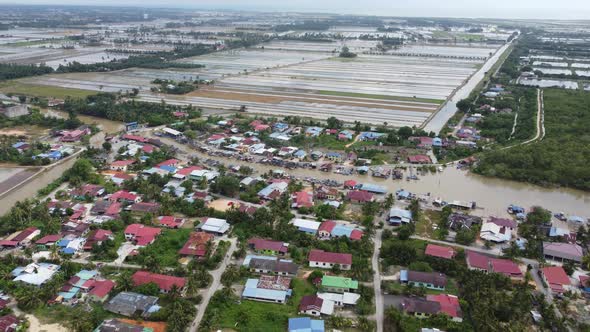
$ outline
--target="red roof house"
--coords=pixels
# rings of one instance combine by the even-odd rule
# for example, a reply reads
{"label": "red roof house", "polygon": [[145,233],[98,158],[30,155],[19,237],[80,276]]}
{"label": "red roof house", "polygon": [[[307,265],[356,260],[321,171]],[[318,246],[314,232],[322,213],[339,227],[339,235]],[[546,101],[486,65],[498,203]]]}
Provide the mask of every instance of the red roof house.
{"label": "red roof house", "polygon": [[139,246],[146,246],[154,242],[157,236],[161,233],[161,229],[147,226],[140,224],[130,224],[124,231],[126,239],[133,241]]}
{"label": "red roof house", "polygon": [[108,239],[113,239],[113,233],[109,230],[97,229],[92,231],[91,231],[88,235],[85,243],[83,247],[84,250],[92,250],[94,244],[101,245],[103,241],[110,240]]}
{"label": "red roof house", "polygon": [[297,311],[301,314],[307,314],[316,316],[320,316],[321,310],[323,303],[323,299],[315,295],[307,295],[302,297]]}
{"label": "red roof house", "polygon": [[255,251],[264,253],[277,255],[278,254],[284,255],[288,250],[288,244],[280,241],[276,241],[263,239],[259,238],[253,238],[248,241],[249,246]]}
{"label": "red roof house", "polygon": [[452,259],[455,255],[456,253],[454,249],[450,247],[441,246],[432,244],[428,244],[425,251],[425,255],[441,258],[448,259]]}
{"label": "red roof house", "polygon": [[431,162],[431,160],[429,156],[425,155],[416,155],[412,156],[409,156],[407,161],[413,164],[430,164]]}
{"label": "red roof house", "polygon": [[564,293],[571,284],[570,280],[565,271],[562,267],[558,266],[551,266],[547,267],[541,269],[542,276],[546,284],[548,285],[552,292],[559,293]]}
{"label": "red roof house", "polygon": [[318,236],[321,238],[329,238],[336,224],[334,221],[329,220],[321,223],[318,229]]}
{"label": "red roof house", "polygon": [[174,159],[170,159],[165,161],[164,161],[156,165],[156,167],[168,166],[172,166],[175,167],[179,165],[180,161],[181,160]]}
{"label": "red roof house", "polygon": [[88,293],[95,301],[103,302],[107,299],[108,295],[115,286],[115,282],[108,280],[88,280],[90,281],[94,281],[92,287]]}
{"label": "red roof house", "polygon": [[344,188],[349,189],[353,189],[357,184],[357,182],[353,180],[348,180],[344,182]]}
{"label": "red roof house", "polygon": [[374,200],[374,195],[371,193],[367,191],[361,190],[355,190],[353,191],[349,191],[347,194],[346,198],[352,202],[361,203],[363,203],[370,202]]}
{"label": "red roof house", "polygon": [[159,225],[169,228],[173,228],[175,229],[179,228],[184,224],[185,220],[184,218],[177,218],[173,216],[160,216],[159,218],[158,216],[158,221]]}
{"label": "red roof house", "polygon": [[59,234],[55,234],[53,235],[47,235],[36,241],[35,244],[40,245],[52,245],[61,240],[62,236]]}
{"label": "red roof house", "polygon": [[178,290],[182,291],[186,284],[186,280],[185,278],[166,275],[147,272],[148,271],[138,271],[132,275],[132,280],[135,286],[139,286],[144,284],[153,283],[157,284],[161,292],[168,293],[175,285]]}
{"label": "red roof house", "polygon": [[486,272],[489,270],[489,257],[483,255],[473,251],[468,250],[466,254],[466,258],[468,267],[473,270],[478,270]]}
{"label": "red roof house", "polygon": [[127,171],[128,166],[129,166],[135,163],[135,160],[119,160],[112,162],[109,166],[110,169],[116,171],[123,171],[123,172]]}
{"label": "red roof house", "polygon": [[335,265],[339,265],[341,269],[345,270],[349,270],[352,264],[352,255],[347,253],[338,253],[328,252],[321,250],[317,249],[313,249],[309,252],[308,259],[311,267],[327,268],[331,268]]}
{"label": "red roof house", "polygon": [[490,263],[491,271],[497,273],[503,274],[508,277],[514,279],[522,279],[524,276],[518,265],[514,262],[508,259],[504,259],[490,258]]}
{"label": "red roof house", "polygon": [[205,257],[207,248],[207,243],[213,240],[214,236],[211,234],[204,232],[196,232],[191,234],[189,240],[185,244],[180,250],[179,254],[184,256],[188,256]]}
{"label": "red roof house", "polygon": [[293,198],[294,202],[292,203],[292,207],[294,208],[298,208],[307,207],[305,208],[313,207],[314,203],[313,202],[313,195],[306,191],[300,191],[295,193],[294,192]]}
{"label": "red roof house", "polygon": [[437,302],[440,304],[440,312],[449,315],[453,320],[458,321],[462,321],[462,312],[460,306],[459,300],[456,296],[445,294],[439,294],[437,295],[427,295],[427,300]]}
{"label": "red roof house", "polygon": [[138,194],[134,193],[124,190],[120,190],[110,195],[109,200],[118,202],[135,203],[140,202],[141,198]]}
{"label": "red roof house", "polygon": [[122,136],[122,139],[127,140],[135,141],[137,142],[144,143],[148,142],[148,139],[144,137],[135,135],[127,134],[126,134]]}

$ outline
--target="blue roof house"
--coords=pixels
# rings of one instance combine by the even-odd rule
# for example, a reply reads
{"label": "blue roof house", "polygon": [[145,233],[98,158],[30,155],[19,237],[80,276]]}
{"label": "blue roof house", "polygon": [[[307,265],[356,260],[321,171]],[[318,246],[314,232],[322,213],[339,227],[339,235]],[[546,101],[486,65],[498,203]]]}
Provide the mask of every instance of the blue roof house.
{"label": "blue roof house", "polygon": [[302,317],[298,318],[289,318],[288,329],[289,332],[325,332],[324,324],[324,320],[314,320],[308,317]]}

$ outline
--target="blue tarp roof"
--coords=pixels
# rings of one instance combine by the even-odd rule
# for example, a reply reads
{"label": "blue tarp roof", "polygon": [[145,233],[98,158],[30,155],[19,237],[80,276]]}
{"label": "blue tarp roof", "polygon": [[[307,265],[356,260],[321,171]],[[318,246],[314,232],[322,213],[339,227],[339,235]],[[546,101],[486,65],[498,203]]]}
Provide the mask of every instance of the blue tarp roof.
{"label": "blue tarp roof", "polygon": [[162,166],[159,167],[159,168],[166,171],[170,173],[174,173],[176,172],[176,168],[172,166],[164,165]]}
{"label": "blue tarp roof", "polygon": [[75,253],[76,251],[72,248],[65,248],[61,250],[62,253],[70,255]]}

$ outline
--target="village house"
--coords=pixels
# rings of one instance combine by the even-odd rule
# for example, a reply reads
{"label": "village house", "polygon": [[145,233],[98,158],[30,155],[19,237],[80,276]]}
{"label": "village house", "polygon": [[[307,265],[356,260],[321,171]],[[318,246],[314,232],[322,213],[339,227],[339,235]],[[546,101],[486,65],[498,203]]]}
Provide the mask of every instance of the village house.
{"label": "village house", "polygon": [[358,288],[358,281],[345,277],[334,276],[324,275],[322,278],[320,287],[323,292],[338,293],[343,294],[343,293],[356,291]]}
{"label": "village house", "polygon": [[284,181],[276,181],[278,182],[274,182],[270,183],[267,187],[258,192],[258,196],[262,199],[267,200],[272,200],[280,196],[287,191],[288,187],[288,182]]}
{"label": "village house", "polygon": [[294,218],[291,222],[298,230],[312,235],[316,235],[320,226],[321,223],[316,221],[304,219]]}
{"label": "village house", "polygon": [[[189,238],[182,248],[179,251],[179,255],[184,256],[193,257],[197,259],[200,259],[206,256],[208,244],[213,241],[214,237],[213,235],[208,233],[202,232],[192,232]],[[213,247],[211,244],[211,250]]]}
{"label": "village house", "polygon": [[410,223],[412,222],[412,213],[411,211],[393,207],[392,209],[391,207],[388,217],[388,222],[393,225],[398,225]]}
{"label": "village house", "polygon": [[413,316],[417,318],[427,318],[431,316],[439,313],[441,309],[440,303],[433,301],[429,301],[425,299],[417,298],[404,298],[401,305],[402,311],[409,315]]}
{"label": "village house", "polygon": [[289,244],[280,241],[276,241],[258,238],[253,238],[248,241],[248,245],[249,245],[251,249],[258,253],[268,255],[283,255],[287,253]]}
{"label": "village house", "polygon": [[318,231],[318,237],[322,239],[333,238],[344,236],[352,240],[360,240],[364,234],[361,230],[331,221],[325,221],[320,224]]}
{"label": "village house", "polygon": [[458,322],[462,322],[462,312],[459,300],[457,296],[446,294],[436,294],[438,295],[429,294],[426,298],[427,301],[435,302],[439,303],[440,307],[439,313],[448,315],[452,321]]}
{"label": "village house", "polygon": [[400,275],[400,283],[406,284],[417,287],[424,287],[429,289],[438,290],[445,290],[447,283],[447,279],[445,275],[441,273],[431,272],[423,272],[415,271],[401,270]]}
{"label": "village house", "polygon": [[333,315],[335,303],[330,300],[326,300],[321,298],[316,295],[307,295],[302,297],[298,309],[298,313],[318,317],[322,315]]}
{"label": "village house", "polygon": [[80,187],[75,189],[71,191],[71,196],[75,199],[83,200],[87,197],[93,197],[91,198],[102,196],[105,192],[105,188],[99,185],[89,184],[85,184]]}
{"label": "village house", "polygon": [[467,265],[470,270],[475,270],[487,273],[497,273],[502,274],[513,280],[521,280],[524,278],[524,274],[518,265],[512,261],[507,259],[492,258],[469,250],[466,253],[466,259]]}
{"label": "village house", "polygon": [[153,243],[158,235],[162,232],[160,228],[149,227],[141,224],[132,224],[127,226],[124,232],[126,240],[132,241],[137,245],[143,247]]}
{"label": "village house", "polygon": [[295,192],[292,197],[293,202],[291,206],[291,207],[296,209],[303,208],[310,208],[314,206],[313,198],[312,194],[306,191],[298,191],[300,192]]}
{"label": "village house", "polygon": [[471,229],[475,225],[480,225],[482,221],[481,217],[473,216],[461,213],[451,213],[448,218],[448,222],[447,223],[450,229],[454,231],[458,231],[462,229]]}
{"label": "village house", "polygon": [[562,267],[558,266],[552,266],[546,267],[540,270],[543,280],[552,292],[560,294],[565,292],[571,289],[571,282],[565,271]]}
{"label": "village house", "polygon": [[491,217],[484,225],[483,223],[480,233],[480,238],[489,241],[499,243],[505,242],[510,240],[512,236],[512,231],[516,228],[516,224],[513,220],[501,218]]}
{"label": "village house", "polygon": [[407,159],[409,163],[414,164],[431,164],[432,162],[429,156],[425,155],[412,155],[414,156],[409,156]]}
{"label": "village house", "polygon": [[25,247],[29,245],[33,239],[41,234],[41,232],[38,228],[34,227],[29,227],[21,231],[16,232],[10,236],[0,241],[0,247],[4,248],[8,248]]}
{"label": "village house", "polygon": [[249,258],[246,265],[250,271],[254,273],[274,275],[289,276],[296,277],[299,267],[298,265],[289,260],[285,260],[274,257],[264,256],[257,256]]}
{"label": "village house", "polygon": [[109,169],[115,171],[127,172],[129,166],[134,164],[137,161],[133,160],[118,160],[113,162],[109,165]]}
{"label": "village house", "polygon": [[287,298],[291,296],[292,292],[290,288],[291,278],[280,276],[267,276],[263,275],[258,279],[247,279],[242,295],[243,298],[258,301],[285,304],[287,300]]}
{"label": "village house", "polygon": [[561,262],[568,262],[581,263],[584,253],[582,247],[577,244],[573,243],[547,242],[543,242],[543,254],[546,259],[553,260]]}
{"label": "village house", "polygon": [[119,190],[107,197],[107,199],[111,201],[129,204],[137,203],[141,201],[141,196],[134,192],[130,192],[125,190]]}
{"label": "village house", "polygon": [[90,128],[86,128],[82,129],[77,129],[70,131],[62,131],[60,141],[63,142],[77,142],[81,141],[83,137],[90,134],[91,133]]}
{"label": "village house", "polygon": [[127,209],[132,212],[140,214],[148,214],[146,213],[156,214],[159,212],[160,208],[160,204],[156,202],[138,202],[133,204]]}
{"label": "village house", "polygon": [[452,248],[451,247],[441,246],[433,244],[428,244],[425,250],[425,255],[428,256],[440,258],[445,259],[451,259],[456,255],[456,251]]}
{"label": "village house", "polygon": [[14,269],[10,274],[15,277],[13,281],[18,281],[32,285],[36,286],[40,286],[44,284],[48,281],[59,271],[60,267],[61,266],[53,264],[47,263],[30,263],[29,265],[22,267],[18,267]]}
{"label": "village house", "polygon": [[374,200],[374,195],[371,193],[367,191],[363,190],[353,190],[346,193],[346,199],[354,203],[362,203],[373,202]]}
{"label": "village house", "polygon": [[100,246],[104,242],[108,240],[114,240],[113,231],[100,229],[96,229],[89,232],[86,240],[83,246],[83,250],[87,251],[92,250],[94,245]]}
{"label": "village house", "polygon": [[160,308],[157,305],[159,298],[154,296],[149,296],[137,293],[129,292],[121,292],[111,299],[104,307],[108,311],[121,315],[129,317],[134,316],[146,317]]}
{"label": "village house", "polygon": [[316,199],[321,200],[338,200],[340,197],[340,192],[336,188],[324,186],[320,186],[315,188],[315,190],[314,195]]}
{"label": "village house", "polygon": [[324,324],[324,320],[314,320],[307,317],[299,317],[295,318],[289,318],[288,323],[288,332],[325,332]]}
{"label": "village house", "polygon": [[229,230],[230,226],[225,219],[214,218],[208,217],[210,218],[205,218],[201,224],[197,226],[197,229],[209,233],[220,236],[224,234]]}
{"label": "village house", "polygon": [[174,287],[181,293],[183,293],[186,283],[186,278],[178,277],[167,275],[153,273],[145,271],[136,271],[132,276],[132,280],[135,287],[146,284],[151,283],[155,283],[159,288],[161,293],[168,294]]}
{"label": "village house", "polygon": [[334,267],[337,267],[342,270],[350,270],[352,265],[352,255],[347,253],[339,253],[327,252],[322,250],[316,249],[312,249],[309,253],[308,257],[309,265],[311,268],[315,267],[325,269],[330,269]]}
{"label": "village house", "polygon": [[172,229],[177,229],[181,227],[185,224],[185,219],[183,218],[171,216],[159,216],[157,222],[160,226]]}

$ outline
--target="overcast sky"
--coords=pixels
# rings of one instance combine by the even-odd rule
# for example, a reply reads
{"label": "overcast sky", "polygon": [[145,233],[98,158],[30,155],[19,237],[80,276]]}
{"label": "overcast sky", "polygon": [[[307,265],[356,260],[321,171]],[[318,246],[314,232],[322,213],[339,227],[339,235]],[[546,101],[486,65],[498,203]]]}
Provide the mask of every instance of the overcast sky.
{"label": "overcast sky", "polygon": [[0,4],[8,3],[29,4],[48,4],[117,5],[175,7],[184,7],[210,9],[225,9],[271,11],[317,11],[326,12],[377,15],[402,16],[471,17],[500,18],[525,18],[530,19],[541,18],[564,19],[590,19],[590,0],[441,0],[296,0],[177,0],[173,1],[155,0],[23,0],[19,1],[11,0],[0,0]]}

